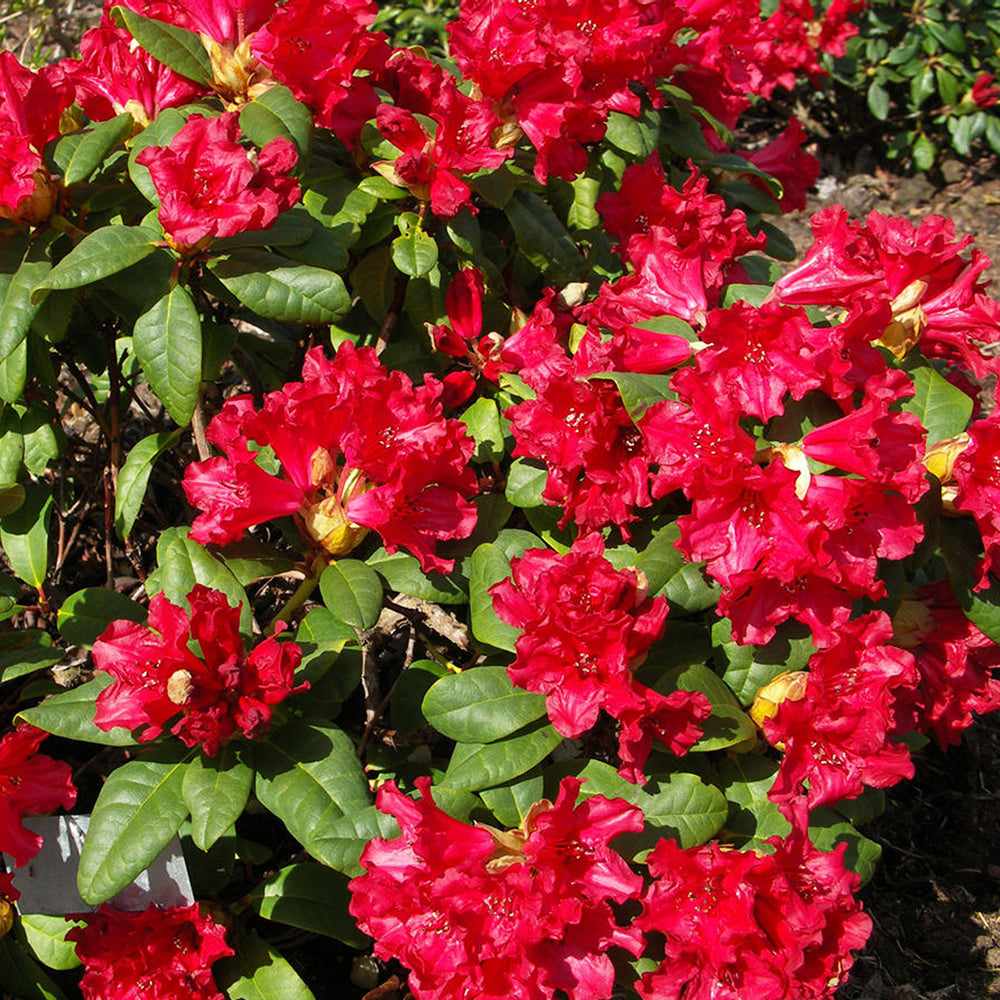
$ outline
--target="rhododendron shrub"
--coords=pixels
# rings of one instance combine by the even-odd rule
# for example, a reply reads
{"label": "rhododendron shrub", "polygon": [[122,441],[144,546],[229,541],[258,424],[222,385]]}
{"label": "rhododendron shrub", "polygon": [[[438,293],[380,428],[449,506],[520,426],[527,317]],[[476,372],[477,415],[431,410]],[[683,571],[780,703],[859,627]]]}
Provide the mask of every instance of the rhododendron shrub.
{"label": "rhododendron shrub", "polygon": [[[879,851],[860,826],[889,788],[917,771],[922,738],[952,747],[979,714],[1000,708],[998,421],[985,381],[995,371],[1000,309],[987,292],[985,257],[942,216],[915,222],[831,207],[812,218],[813,241],[798,264],[774,217],[802,203],[819,170],[804,125],[791,120],[735,149],[732,131],[749,105],[818,76],[822,52],[842,52],[857,2],[718,3],[464,0],[447,32],[447,59],[394,43],[393,21],[370,0],[132,0],[107,7],[74,56],[34,72],[0,54],[0,761],[0,848],[22,867],[0,881],[0,994],[54,995],[44,963],[85,996],[308,997],[316,963],[289,964],[282,925],[335,939],[333,970],[373,950],[376,990],[425,997],[605,1000],[631,989],[644,997],[832,998],[870,929],[856,896]],[[26,876],[68,881],[94,913],[72,934],[83,968],[32,907]],[[198,906],[158,912],[145,885],[175,871],[178,837]],[[49,859],[72,830],[84,837],[76,859],[53,872]],[[87,822],[22,818],[77,807]]]}

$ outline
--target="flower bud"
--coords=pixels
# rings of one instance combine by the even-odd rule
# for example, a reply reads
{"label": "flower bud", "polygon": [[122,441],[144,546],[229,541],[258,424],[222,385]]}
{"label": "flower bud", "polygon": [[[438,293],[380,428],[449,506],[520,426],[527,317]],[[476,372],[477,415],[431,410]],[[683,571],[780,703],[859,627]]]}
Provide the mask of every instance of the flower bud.
{"label": "flower bud", "polygon": [[805,695],[809,673],[805,671],[787,671],[780,674],[758,690],[749,713],[755,724],[762,730],[766,720],[775,716],[781,703],[787,700],[797,701],[802,699]]}

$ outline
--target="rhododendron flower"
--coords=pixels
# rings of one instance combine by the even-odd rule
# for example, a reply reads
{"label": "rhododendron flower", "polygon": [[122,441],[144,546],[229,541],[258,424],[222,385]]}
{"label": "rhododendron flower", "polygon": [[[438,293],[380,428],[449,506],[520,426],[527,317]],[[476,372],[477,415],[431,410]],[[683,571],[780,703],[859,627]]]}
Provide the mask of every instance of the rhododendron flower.
{"label": "rhododendron flower", "polygon": [[948,579],[926,584],[904,598],[893,617],[893,644],[910,651],[914,656],[920,679],[916,689],[902,688],[897,699],[897,711],[909,713],[909,721],[900,721],[899,728],[933,733],[942,749],[960,742],[962,732],[972,724],[974,714],[1000,710],[1000,681],[992,675],[1000,663],[1000,647],[976,627],[961,610]]}
{"label": "rhododendron flower", "polygon": [[[782,212],[790,212],[806,208],[806,192],[815,184],[820,172],[820,163],[815,157],[801,149],[807,137],[805,132],[797,118],[793,118],[779,136],[760,149],[741,154],[750,162],[780,182],[783,190],[778,203]],[[747,174],[746,179],[761,190],[770,193],[763,179]]]}
{"label": "rhododendron flower", "polygon": [[30,725],[21,725],[0,740],[0,852],[11,855],[17,868],[26,864],[41,848],[42,838],[26,829],[22,823],[23,816],[47,813],[57,808],[70,809],[76,801],[76,790],[72,783],[70,765],[36,753],[48,734]]}
{"label": "rhododendron flower", "polygon": [[389,781],[378,790],[377,807],[399,821],[400,837],[370,840],[360,859],[367,873],[351,881],[351,911],[361,929],[375,939],[375,954],[384,959],[396,958],[410,969],[408,984],[417,1000],[459,1000],[471,996],[487,1000],[548,1000],[558,991],[573,1000],[603,1000],[611,995],[615,973],[607,949],[617,945],[637,955],[643,946],[638,929],[618,927],[608,900],[619,904],[637,895],[642,881],[608,845],[619,833],[642,830],[642,811],[622,800],[596,795],[576,803],[581,781],[564,777],[555,804],[543,800],[530,808],[519,830],[501,831],[479,824],[471,826],[449,817],[432,801],[430,777],[415,780],[422,799],[413,802]]}
{"label": "rhododendron flower", "polygon": [[[225,741],[238,731],[251,740],[264,736],[270,726],[272,708],[296,691],[292,676],[301,659],[301,648],[294,643],[265,638],[247,655],[239,629],[240,608],[233,608],[222,593],[197,584],[188,596],[189,612],[169,601],[161,592],[152,597],[147,626],[123,620],[113,622],[95,642],[92,651],[95,667],[112,675],[115,681],[98,695],[95,725],[106,731],[118,726],[131,730],[144,727],[137,737],[142,743],[156,738],[177,717],[171,731],[188,747],[200,746],[205,754],[213,757]],[[196,641],[201,655],[195,655],[188,646]]]}
{"label": "rhododendron flower", "polygon": [[776,715],[764,721],[764,733],[771,744],[783,746],[785,755],[769,795],[788,816],[794,808],[794,800],[804,793],[810,808],[861,795],[865,787],[885,788],[914,775],[907,745],[897,740],[904,714],[897,711],[897,700],[906,689],[915,689],[920,679],[911,653],[892,645],[891,620],[882,612],[874,612],[840,626],[837,643],[812,655],[804,695],[780,702]]}
{"label": "rhododendron flower", "polygon": [[622,723],[620,741],[621,773],[631,781],[642,781],[642,769],[655,739],[679,754],[686,753],[701,735],[700,723],[710,714],[710,704],[701,693],[680,691],[664,696],[633,680],[633,671],[645,658],[648,648],[662,635],[667,611],[666,599],[647,597],[645,580],[634,569],[617,570],[603,557],[604,545],[600,535],[591,534],[577,540],[565,556],[546,549],[532,549],[512,561],[512,577],[489,588],[499,618],[523,630],[516,642],[516,658],[507,671],[514,685],[546,695],[546,709],[555,729],[562,734],[574,738],[595,724],[602,709]]}
{"label": "rhododendron flower", "polygon": [[863,947],[873,926],[854,897],[861,879],[844,865],[845,843],[829,854],[814,849],[804,832],[796,831],[785,840],[770,837],[773,854],[736,850],[716,843],[684,850],[672,840],[661,840],[647,859],[654,881],[643,897],[644,912],[634,923],[644,931],[662,933],[664,957],[656,970],[644,973],[636,988],[643,1000],[817,1000],[832,998],[854,961],[850,951]]}
{"label": "rhododendron flower", "polygon": [[954,460],[953,473],[957,486],[953,503],[956,509],[972,513],[983,540],[985,552],[976,589],[981,590],[991,586],[990,575],[1000,576],[1000,410],[994,410],[987,419],[973,422],[968,429],[969,444]]}
{"label": "rhododendron flower", "polygon": [[298,202],[300,191],[297,180],[289,174],[298,160],[294,145],[284,137],[273,138],[257,153],[240,144],[239,116],[234,112],[210,118],[194,114],[166,146],[149,146],[137,154],[136,161],[149,169],[152,182],[162,203],[157,216],[166,233],[181,248],[202,248],[214,237],[234,236],[245,231],[267,229],[273,225],[278,215]]}
{"label": "rhododendron flower", "polygon": [[993,74],[985,73],[978,75],[968,95],[968,99],[980,109],[984,109],[994,106],[1000,99],[1000,88]]}
{"label": "rhododendron flower", "polygon": [[[357,349],[346,341],[331,362],[318,347],[308,353],[303,369],[303,382],[291,383],[268,395],[259,414],[248,396],[228,401],[208,428],[208,439],[228,456],[192,464],[186,471],[183,486],[190,502],[204,512],[194,520],[191,534],[196,541],[226,544],[238,540],[245,529],[275,517],[294,513],[302,534],[313,546],[337,558],[354,549],[370,529],[378,532],[390,553],[404,546],[417,556],[425,570],[450,571],[454,563],[435,554],[437,541],[469,537],[476,523],[476,509],[471,500],[478,480],[469,465],[475,446],[461,421],[442,417],[442,383],[428,377],[422,387],[414,387],[404,373],[386,371],[371,348]],[[281,465],[281,473],[273,476],[255,464],[257,449],[270,445]]]}
{"label": "rhododendron flower", "polygon": [[217,960],[235,953],[225,942],[225,929],[207,916],[203,916],[198,905],[164,908],[152,905],[142,912],[119,911],[103,903],[96,912],[71,915],[73,919],[85,921],[85,926],[74,927],[65,933],[66,940],[76,943],[76,952],[85,969],[79,986],[84,1000],[186,1000],[224,1000],[213,979],[211,967]]}
{"label": "rhododendron flower", "polygon": [[503,338],[494,332],[483,336],[482,300],[484,293],[484,282],[482,274],[477,268],[462,268],[449,283],[446,295],[446,308],[449,325],[436,325],[430,331],[433,344],[436,349],[452,357],[467,359],[474,370],[490,381],[497,382],[501,372],[513,370],[513,364],[504,361],[501,356]]}

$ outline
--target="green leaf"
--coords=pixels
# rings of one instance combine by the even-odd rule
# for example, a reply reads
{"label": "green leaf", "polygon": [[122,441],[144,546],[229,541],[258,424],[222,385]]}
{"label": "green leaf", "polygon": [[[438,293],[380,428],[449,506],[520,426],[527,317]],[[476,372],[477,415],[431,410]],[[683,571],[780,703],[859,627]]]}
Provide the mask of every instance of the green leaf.
{"label": "green leaf", "polygon": [[721,590],[720,584],[708,581],[704,573],[704,563],[685,563],[680,570],[673,575],[659,593],[652,596],[665,595],[669,603],[689,612],[701,611],[713,606],[717,603]]}
{"label": "green leaf", "polygon": [[263,94],[244,105],[240,112],[239,121],[243,133],[260,148],[276,137],[283,137],[295,145],[301,157],[310,150],[313,131],[313,113],[295,98],[287,87],[278,85],[269,88]]}
{"label": "green leaf", "polygon": [[[700,337],[687,322],[676,316],[666,314],[633,324],[640,329],[647,330],[667,336],[679,337],[691,343],[700,341]],[[744,262],[748,259],[744,258]]]}
{"label": "green leaf", "polygon": [[670,671],[652,687],[661,693],[668,694],[675,690],[698,691],[705,695],[712,704],[712,713],[701,725],[703,734],[691,751],[705,752],[722,749],[756,738],[757,729],[752,720],[741,709],[735,696],[722,679],[707,667],[701,664],[690,664]]}
{"label": "green leaf", "polygon": [[420,225],[412,225],[407,232],[392,241],[392,261],[400,272],[411,277],[418,277],[429,274],[438,263],[438,247],[435,239],[425,232]]}
{"label": "green leaf", "polygon": [[114,727],[108,732],[99,729],[94,723],[97,695],[113,683],[113,678],[105,673],[99,672],[93,679],[77,687],[49,698],[38,705],[18,713],[17,719],[31,724],[52,734],[63,738],[109,746],[133,746],[137,742],[128,730],[121,727]]}
{"label": "green leaf", "polygon": [[467,428],[470,435],[476,443],[476,450],[472,460],[483,463],[499,462],[505,454],[504,429],[499,409],[495,401],[486,397],[481,397],[468,407],[460,418]]}
{"label": "green leaf", "polygon": [[433,685],[423,700],[422,711],[428,722],[444,736],[465,743],[490,743],[507,736],[545,715],[545,700],[543,696],[515,688],[507,675],[506,668],[498,665],[487,665],[444,676]]}
{"label": "green leaf", "polygon": [[994,585],[979,591],[973,589],[979,578],[979,566],[983,551],[982,541],[978,530],[972,522],[948,518],[940,520],[940,544],[957,601],[969,620],[994,642],[1000,644],[1000,588]]}
{"label": "green leaf", "polygon": [[119,472],[115,497],[115,527],[120,538],[127,539],[134,525],[144,500],[149,478],[156,461],[162,453],[177,444],[183,429],[179,428],[173,432],[164,431],[147,436],[134,445],[127,453],[126,460]]}
{"label": "green leaf", "polygon": [[376,572],[362,561],[348,559],[334,562],[324,570],[320,579],[320,590],[327,608],[340,620],[361,629],[371,628],[378,620],[381,610],[383,597],[382,584]]}
{"label": "green leaf", "polygon": [[654,533],[648,544],[639,553],[631,564],[644,574],[648,582],[648,593],[657,595],[667,584],[686,564],[683,554],[677,549],[675,543],[679,540],[680,532],[676,522],[672,523]]}
{"label": "green leaf", "polygon": [[183,427],[189,423],[197,403],[202,377],[202,333],[200,316],[191,295],[183,285],[176,285],[135,321],[133,332],[133,348],[152,389],[166,406],[172,418]]}
{"label": "green leaf", "polygon": [[65,933],[73,928],[85,926],[81,921],[69,921],[63,916],[55,916],[39,914],[22,914],[21,925],[26,940],[35,956],[48,968],[58,970],[68,970],[78,967],[81,963],[76,954],[75,942],[65,940]]}
{"label": "green leaf", "polygon": [[758,842],[772,836],[786,836],[791,829],[791,825],[767,796],[778,770],[778,763],[765,757],[748,754],[730,754],[719,765],[720,786],[729,804],[729,811],[726,826],[727,834],[739,840],[751,840]]}
{"label": "green leaf", "polygon": [[571,236],[559,220],[550,206],[537,194],[520,189],[514,192],[506,206],[505,211],[514,231],[520,249],[527,259],[552,282],[561,286],[573,281],[582,280],[586,274],[586,265]]}
{"label": "green leaf", "polygon": [[81,852],[77,880],[79,894],[88,903],[97,904],[110,898],[127,886],[158,856],[188,816],[188,807],[181,792],[184,774],[188,766],[186,757],[179,760],[131,760],[113,770],[102,787],[92,813],[86,838]]}
{"label": "green leaf", "polygon": [[448,674],[448,668],[432,660],[416,660],[408,665],[400,675],[392,691],[390,706],[390,720],[400,736],[404,737],[429,724],[422,711],[422,702],[427,692],[433,685],[437,679]]}
{"label": "green leaf", "polygon": [[861,876],[862,883],[869,881],[874,873],[882,851],[881,846],[865,836],[833,809],[821,807],[812,811],[810,815],[809,836],[815,847],[822,851],[831,852],[844,842],[848,845],[844,857],[844,864]]}
{"label": "green leaf", "polygon": [[932,168],[937,156],[937,148],[933,142],[925,135],[921,134],[914,143],[912,149],[912,154],[914,166],[918,171],[926,171]]}
{"label": "green leaf", "polygon": [[867,103],[870,111],[877,120],[884,121],[888,118],[890,107],[890,95],[882,84],[873,80],[869,86],[867,93]]}
{"label": "green leaf", "polygon": [[136,162],[136,158],[141,151],[152,146],[167,146],[187,120],[187,116],[177,108],[169,108],[161,111],[158,115],[131,143],[128,164],[129,176],[135,186],[151,204],[159,205],[160,201],[147,167]]}
{"label": "green leaf", "polygon": [[[296,641],[303,649],[303,658],[299,670],[302,679],[308,680],[312,683],[324,674],[336,660],[347,642],[355,641],[357,637],[355,629],[340,620],[325,608],[313,608],[300,622],[296,635]],[[350,694],[350,689],[343,692],[343,698]]]}
{"label": "green leaf", "polygon": [[20,342],[4,360],[0,362],[0,400],[8,401],[16,401],[21,398],[27,378],[28,356],[28,343],[26,338]]}
{"label": "green leaf", "polygon": [[345,814],[352,814],[371,805],[371,799],[363,768],[356,754],[353,741],[338,727],[294,720],[253,746],[256,769],[255,792],[261,803],[284,822],[288,830],[314,858],[332,865],[326,855],[326,841],[331,823]]}
{"label": "green leaf", "polygon": [[20,1000],[65,1000],[65,996],[59,988],[49,977],[41,966],[37,964],[20,941],[15,940],[15,933],[9,933],[0,939],[0,984],[5,994]]}
{"label": "green leaf", "polygon": [[521,826],[532,805],[544,798],[544,783],[542,773],[539,771],[505,784],[482,790],[479,794],[485,805],[501,823],[510,828],[516,828]]}
{"label": "green leaf", "polygon": [[477,547],[471,556],[469,574],[469,587],[471,626],[474,637],[481,642],[513,652],[521,630],[501,620],[494,610],[493,600],[488,591],[492,585],[510,576],[511,571],[510,560],[500,548],[493,544],[487,543]]}
{"label": "green leaf", "polygon": [[135,123],[131,114],[123,113],[113,119],[101,123],[86,131],[73,152],[64,171],[63,183],[67,186],[88,179],[101,165],[112,149],[121,144],[131,135]]}
{"label": "green leaf", "polygon": [[15,377],[0,380],[0,397],[10,403],[19,402],[24,383],[20,376],[19,365],[16,359],[18,352],[22,350],[32,323],[39,309],[38,305],[32,303],[32,291],[49,273],[52,265],[47,261],[24,260],[10,278],[0,311],[0,366],[12,358],[12,368],[8,374]]}
{"label": "green leaf", "polygon": [[123,595],[111,590],[95,587],[81,590],[72,594],[64,601],[57,614],[57,624],[60,632],[68,644],[90,647],[113,621],[122,620],[140,623],[146,621],[147,613],[145,608]]}
{"label": "green leaf", "polygon": [[238,758],[237,744],[231,741],[223,744],[215,758],[206,758],[202,753],[189,763],[184,773],[181,792],[191,816],[191,836],[194,843],[200,850],[207,851],[231,828],[246,806],[253,784],[253,771]]}
{"label": "green leaf", "polygon": [[544,501],[542,497],[548,474],[545,466],[534,461],[519,458],[513,462],[509,471],[505,489],[505,495],[508,501],[516,507],[529,508],[543,505]]}
{"label": "green leaf", "polygon": [[370,940],[358,927],[348,908],[351,898],[346,876],[314,862],[305,862],[281,868],[275,877],[258,886],[251,895],[252,904],[260,915],[264,918],[336,939],[358,950],[363,950],[370,946]]}
{"label": "green leaf", "polygon": [[321,844],[321,855],[313,851],[326,865],[351,877],[359,876],[363,872],[359,860],[364,848],[371,839],[377,837],[393,837],[399,835],[399,828],[394,818],[382,813],[372,804],[362,810],[356,810],[331,821],[317,838],[317,843]]}
{"label": "green leaf", "polygon": [[721,619],[712,627],[712,638],[716,646],[714,655],[723,667],[722,679],[744,706],[750,706],[761,687],[782,673],[804,669],[815,650],[811,635],[796,635],[800,628],[796,623],[786,623],[779,627],[773,639],[764,645],[739,644],[731,640],[731,624],[728,619]]}
{"label": "green leaf", "polygon": [[156,59],[183,76],[199,83],[210,83],[213,78],[211,60],[198,34],[178,27],[142,16],[123,6],[115,6],[111,13],[114,21],[128,30],[142,48]]}
{"label": "green leaf", "polygon": [[613,111],[608,114],[605,140],[615,148],[637,159],[646,160],[657,148],[657,129],[651,123],[657,123],[654,116],[637,118],[620,112]]}
{"label": "green leaf", "polygon": [[260,316],[290,323],[311,324],[333,323],[350,310],[351,301],[340,277],[325,269],[291,262],[286,259],[263,250],[243,249],[235,251],[226,259],[220,259],[211,265],[212,272],[237,299]]}
{"label": "green leaf", "polygon": [[157,569],[147,577],[145,588],[149,596],[162,591],[172,603],[187,608],[187,596],[196,584],[222,591],[233,606],[241,605],[240,630],[248,635],[252,630],[251,609],[245,590],[222,562],[188,536],[189,528],[182,526],[168,529],[160,535],[157,545]]}
{"label": "green leaf", "polygon": [[5,683],[34,672],[55,665],[63,659],[64,651],[60,648],[53,646],[51,637],[48,632],[40,629],[20,628],[9,631],[0,632],[0,683]]}
{"label": "green leaf", "polygon": [[548,723],[533,727],[527,732],[490,743],[457,743],[443,782],[446,786],[459,790],[475,791],[508,782],[534,767],[562,742],[562,737]]}
{"label": "green leaf", "polygon": [[612,381],[617,385],[621,395],[623,404],[633,421],[638,422],[652,404],[669,399],[676,399],[676,394],[670,388],[672,376],[610,371],[589,375],[589,379],[606,379]]}
{"label": "green leaf", "polygon": [[156,234],[142,227],[109,225],[87,235],[59,262],[35,288],[31,297],[32,302],[39,302],[48,289],[67,289],[85,286],[117,273],[149,256],[156,248]]}
{"label": "green leaf", "polygon": [[254,935],[244,935],[236,942],[236,956],[219,960],[214,967],[214,978],[230,1000],[315,1000],[314,996],[290,964],[275,950]]}
{"label": "green leaf", "polygon": [[25,502],[16,510],[0,519],[0,543],[14,573],[31,586],[38,588],[43,584],[47,570],[49,541],[48,528],[52,505],[52,496],[48,488],[40,484],[30,484],[25,490]]}
{"label": "green leaf", "polygon": [[390,555],[381,547],[367,559],[366,563],[382,576],[391,590],[406,594],[412,597],[442,604],[467,604],[469,599],[460,579],[455,574],[445,575],[433,571],[425,573],[414,555],[401,551]]}
{"label": "green leaf", "polygon": [[927,446],[955,436],[965,430],[973,410],[973,400],[965,392],[953,385],[933,368],[924,365],[908,372],[915,384],[915,395],[903,402],[902,409],[917,416],[927,431]]}

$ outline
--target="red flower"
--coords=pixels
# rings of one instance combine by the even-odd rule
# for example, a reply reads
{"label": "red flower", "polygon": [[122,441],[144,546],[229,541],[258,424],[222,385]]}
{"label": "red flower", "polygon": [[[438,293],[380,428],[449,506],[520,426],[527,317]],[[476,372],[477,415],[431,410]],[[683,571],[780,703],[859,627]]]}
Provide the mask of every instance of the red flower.
{"label": "red flower", "polygon": [[[819,160],[801,148],[807,137],[798,119],[794,117],[781,134],[762,148],[748,153],[739,153],[753,164],[779,181],[782,186],[782,195],[778,202],[783,213],[806,208],[806,192],[815,184],[820,172]],[[745,179],[766,193],[769,189],[762,179],[748,174]]]}
{"label": "red flower", "polygon": [[516,642],[517,657],[507,670],[513,684],[546,696],[546,709],[557,732],[574,738],[595,724],[602,709],[623,723],[620,741],[621,773],[633,782],[642,780],[641,772],[655,739],[683,755],[701,735],[700,724],[711,712],[707,700],[700,693],[678,691],[666,697],[634,681],[633,670],[642,662],[649,647],[662,635],[668,607],[664,598],[648,599],[644,581],[635,570],[615,570],[603,556],[603,540],[595,533],[577,540],[566,555],[535,548],[512,561],[512,577],[491,587],[495,610],[504,621],[524,630]]}
{"label": "red flower", "polygon": [[[293,689],[293,674],[301,659],[301,650],[295,643],[266,638],[247,655],[239,631],[239,609],[231,607],[223,594],[198,584],[188,596],[190,614],[172,603],[161,593],[151,599],[148,627],[127,621],[114,621],[94,644],[92,652],[96,668],[110,673],[116,680],[98,695],[95,724],[106,732],[117,725],[132,730],[145,725],[139,741],[155,740],[174,717],[181,716],[171,729],[189,748],[200,744],[205,755],[212,756],[238,730],[251,740],[263,736],[270,725],[271,708],[302,687]],[[188,648],[192,640],[198,642],[200,657]]]}
{"label": "red flower", "polygon": [[957,491],[954,501],[955,508],[973,513],[983,541],[985,552],[976,589],[981,590],[991,586],[990,575],[1000,576],[1000,410],[995,410],[988,418],[973,422],[968,429],[970,443],[956,458],[954,464],[954,477],[957,483]]}
{"label": "red flower", "polygon": [[25,865],[41,848],[42,838],[26,829],[22,822],[23,815],[47,813],[59,807],[70,809],[76,801],[76,790],[71,781],[71,767],[67,764],[36,752],[48,734],[30,725],[22,725],[0,740],[0,851],[13,857],[16,868]]}
{"label": "red flower", "polygon": [[978,75],[967,97],[980,109],[984,109],[994,106],[1000,98],[1000,87],[997,83],[993,74],[986,73]]}
{"label": "red flower", "polygon": [[224,1000],[213,979],[211,965],[219,959],[235,953],[225,942],[225,929],[207,916],[203,916],[198,906],[162,908],[151,904],[144,912],[123,912],[104,904],[96,912],[71,915],[86,922],[85,927],[74,927],[66,933],[66,940],[76,942],[76,952],[85,968],[79,987],[85,1000]]}
{"label": "red flower", "polygon": [[851,951],[863,947],[873,925],[854,897],[861,879],[844,866],[845,843],[830,855],[816,850],[802,832],[795,832],[786,840],[771,837],[772,854],[736,850],[715,844],[684,850],[673,841],[661,840],[648,858],[649,872],[655,879],[643,898],[644,912],[635,922],[643,931],[663,934],[665,956],[656,970],[644,974],[636,989],[644,1000],[818,1000],[832,997],[853,963]]}
{"label": "red flower", "polygon": [[[347,341],[330,362],[318,347],[308,353],[303,369],[304,382],[291,383],[268,395],[259,414],[248,397],[228,401],[209,427],[209,439],[229,456],[192,464],[185,473],[184,488],[190,503],[206,512],[195,518],[191,536],[201,543],[237,541],[247,527],[293,512],[304,537],[316,547],[337,558],[353,550],[370,530],[378,531],[390,553],[403,545],[417,556],[425,570],[450,571],[454,563],[435,554],[437,541],[469,537],[476,523],[476,510],[470,499],[478,485],[469,464],[475,446],[461,422],[442,417],[441,383],[429,377],[421,387],[414,387],[402,372],[387,372],[370,348],[357,350]],[[270,475],[254,463],[258,453],[249,449],[251,439],[259,447],[271,446],[281,465],[281,475]]]}
{"label": "red flower", "polygon": [[430,794],[431,778],[416,780],[422,799],[413,802],[390,781],[378,790],[377,808],[396,817],[402,834],[394,839],[375,838],[365,848],[360,860],[367,873],[351,881],[351,912],[362,930],[376,939],[375,954],[385,959],[396,958],[411,969],[408,983],[417,1000],[456,1000],[472,996],[485,1000],[543,1000],[562,990],[571,1000],[601,1000],[611,995],[615,975],[607,949],[616,945],[638,955],[642,939],[637,929],[618,927],[608,900],[620,903],[637,895],[642,881],[608,845],[619,833],[642,830],[642,811],[621,800],[596,795],[576,804],[581,781],[564,777],[556,803],[541,801],[530,808],[520,830],[502,831],[480,824],[470,826],[449,817],[436,806]]}
{"label": "red flower", "polygon": [[296,204],[300,194],[298,182],[288,174],[296,164],[297,156],[294,145],[283,137],[272,139],[257,153],[252,153],[237,141],[241,136],[238,113],[230,112],[215,118],[192,116],[167,146],[147,147],[138,154],[136,161],[147,167],[161,202],[158,217],[166,233],[181,247],[204,245],[212,238],[232,236],[247,231],[271,228],[279,213]]}

